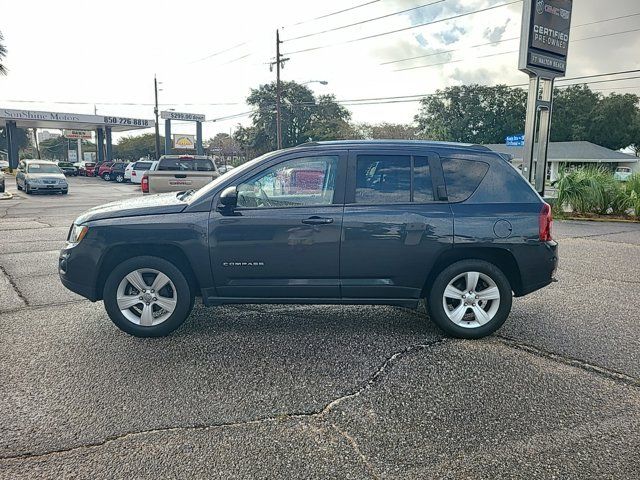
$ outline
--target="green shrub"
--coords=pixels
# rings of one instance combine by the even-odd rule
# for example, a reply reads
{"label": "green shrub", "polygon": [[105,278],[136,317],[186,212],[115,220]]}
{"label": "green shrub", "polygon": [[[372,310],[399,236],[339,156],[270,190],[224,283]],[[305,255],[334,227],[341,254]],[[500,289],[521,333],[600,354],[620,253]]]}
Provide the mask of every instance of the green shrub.
{"label": "green shrub", "polygon": [[[559,178],[556,185],[558,189],[558,203],[563,207],[570,207],[574,212],[584,214],[601,214],[625,215],[629,209],[634,208],[636,213],[640,211],[635,203],[635,198],[640,197],[640,176],[623,186],[620,182],[616,181],[609,170],[600,166],[590,166],[569,171],[563,168],[559,173]],[[635,196],[631,196],[631,192],[636,192]]]}

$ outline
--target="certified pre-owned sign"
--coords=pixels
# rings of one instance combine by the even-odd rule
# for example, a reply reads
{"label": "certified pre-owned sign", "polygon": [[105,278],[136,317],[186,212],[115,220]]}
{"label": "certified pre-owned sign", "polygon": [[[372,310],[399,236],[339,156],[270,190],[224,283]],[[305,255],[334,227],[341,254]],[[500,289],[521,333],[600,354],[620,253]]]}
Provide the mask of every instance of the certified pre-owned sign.
{"label": "certified pre-owned sign", "polygon": [[525,72],[554,77],[561,76],[565,74],[568,49],[570,25],[573,0],[525,0],[523,7],[523,22],[521,38],[519,69]]}

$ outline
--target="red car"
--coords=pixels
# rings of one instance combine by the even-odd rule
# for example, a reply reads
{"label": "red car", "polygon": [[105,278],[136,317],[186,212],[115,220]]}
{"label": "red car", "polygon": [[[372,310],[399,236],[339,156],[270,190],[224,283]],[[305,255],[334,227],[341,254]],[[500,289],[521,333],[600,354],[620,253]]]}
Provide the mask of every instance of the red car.
{"label": "red car", "polygon": [[106,180],[110,180],[110,178],[111,168],[114,162],[105,162],[101,164],[99,168],[96,176],[99,176]]}
{"label": "red car", "polygon": [[78,170],[78,174],[84,176],[94,176],[94,169],[96,164],[92,162],[85,162],[84,164],[80,166]]}

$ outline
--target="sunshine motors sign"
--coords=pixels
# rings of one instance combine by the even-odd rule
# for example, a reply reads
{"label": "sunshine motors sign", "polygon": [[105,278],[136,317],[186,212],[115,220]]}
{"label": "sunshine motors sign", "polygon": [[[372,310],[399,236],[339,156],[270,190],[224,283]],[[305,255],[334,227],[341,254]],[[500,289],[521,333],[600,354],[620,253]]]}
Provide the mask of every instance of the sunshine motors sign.
{"label": "sunshine motors sign", "polygon": [[545,77],[556,77],[563,76],[566,71],[566,63],[568,52],[570,28],[573,0],[524,0],[520,50],[519,69],[527,73],[539,75]]}

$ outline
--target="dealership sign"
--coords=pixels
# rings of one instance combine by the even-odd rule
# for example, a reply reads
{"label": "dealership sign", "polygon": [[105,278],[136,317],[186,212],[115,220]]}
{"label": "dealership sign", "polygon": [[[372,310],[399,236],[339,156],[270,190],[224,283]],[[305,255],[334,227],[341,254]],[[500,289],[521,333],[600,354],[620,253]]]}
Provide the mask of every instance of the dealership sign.
{"label": "dealership sign", "polygon": [[63,132],[64,137],[68,139],[80,139],[91,140],[92,136],[91,131],[81,130],[66,130],[66,128]]}
{"label": "dealership sign", "polygon": [[177,112],[171,111],[161,111],[161,119],[174,120],[186,121],[205,122],[205,115],[200,114],[186,113]]}
{"label": "dealership sign", "polygon": [[174,148],[177,149],[196,149],[195,140],[195,135],[173,134]]}
{"label": "dealership sign", "polygon": [[520,52],[519,69],[525,72],[551,78],[565,75],[566,67],[573,0],[524,0]]}

